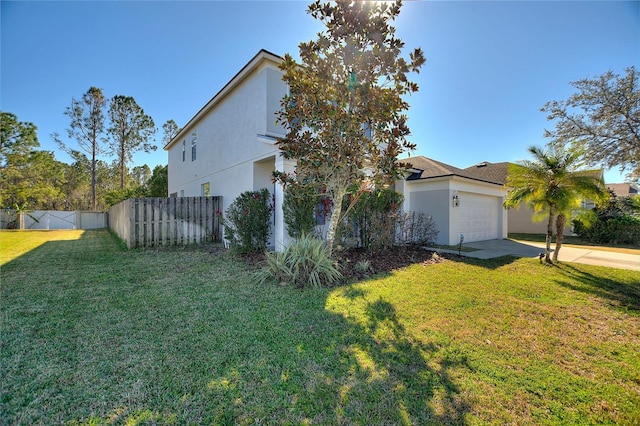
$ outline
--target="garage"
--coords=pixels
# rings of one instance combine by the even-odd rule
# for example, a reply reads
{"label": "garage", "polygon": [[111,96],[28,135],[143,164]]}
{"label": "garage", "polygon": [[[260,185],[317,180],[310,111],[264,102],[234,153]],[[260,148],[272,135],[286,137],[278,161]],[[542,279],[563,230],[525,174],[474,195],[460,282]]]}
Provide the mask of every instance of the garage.
{"label": "garage", "polygon": [[497,197],[488,196],[469,193],[459,193],[459,203],[457,207],[453,208],[453,228],[456,235],[464,234],[464,242],[470,242],[497,239],[502,237],[502,229],[500,221],[500,206],[501,200]]}
{"label": "garage", "polygon": [[401,160],[412,165],[407,171],[404,181],[396,186],[404,196],[403,210],[425,212],[431,215],[439,232],[437,244],[452,245],[458,244],[462,233],[465,242],[471,242],[506,238],[507,213],[502,204],[506,194],[506,187],[496,179],[483,176],[475,170],[464,170],[421,156]]}

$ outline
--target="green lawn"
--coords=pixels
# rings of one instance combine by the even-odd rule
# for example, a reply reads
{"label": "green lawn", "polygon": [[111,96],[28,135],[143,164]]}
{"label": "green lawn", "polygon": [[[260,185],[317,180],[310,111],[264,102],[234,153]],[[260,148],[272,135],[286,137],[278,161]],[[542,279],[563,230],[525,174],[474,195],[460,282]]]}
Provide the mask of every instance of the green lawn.
{"label": "green lawn", "polygon": [[128,424],[389,424],[640,424],[640,272],[572,264],[549,267],[534,259],[452,260],[424,266],[420,264],[348,286],[304,291],[276,285],[256,285],[246,264],[222,252],[199,248],[124,251],[107,231],[70,231],[64,232],[0,232],[1,286],[0,424]]}

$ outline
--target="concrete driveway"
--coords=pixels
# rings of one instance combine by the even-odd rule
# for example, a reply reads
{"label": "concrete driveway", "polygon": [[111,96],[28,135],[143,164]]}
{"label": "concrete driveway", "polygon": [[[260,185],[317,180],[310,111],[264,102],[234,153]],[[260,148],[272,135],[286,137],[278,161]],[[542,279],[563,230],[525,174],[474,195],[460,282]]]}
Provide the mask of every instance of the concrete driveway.
{"label": "concrete driveway", "polygon": [[[636,255],[621,253],[590,249],[586,246],[580,248],[563,246],[559,253],[559,261],[564,262],[573,262],[586,264],[597,265],[629,270],[640,271],[640,255]],[[509,240],[493,240],[477,242],[465,243],[461,247],[476,248],[476,251],[462,252],[464,256],[482,259],[487,259],[510,255],[518,257],[526,257],[537,258],[540,253],[544,253],[545,247],[545,243]],[[435,251],[444,251],[458,254],[458,251],[433,249]],[[555,244],[551,244],[553,249]]]}

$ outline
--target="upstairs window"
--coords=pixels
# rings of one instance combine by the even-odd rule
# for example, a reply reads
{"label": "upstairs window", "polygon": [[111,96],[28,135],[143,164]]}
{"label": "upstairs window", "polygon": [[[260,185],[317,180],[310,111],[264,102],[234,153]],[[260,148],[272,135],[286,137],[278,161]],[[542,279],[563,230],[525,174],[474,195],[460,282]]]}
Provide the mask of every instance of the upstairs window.
{"label": "upstairs window", "polygon": [[186,142],[187,141],[183,140],[182,149],[182,160],[184,163],[186,156]]}
{"label": "upstairs window", "polygon": [[191,161],[195,161],[196,159],[197,140],[196,136],[196,132],[195,131],[192,133],[191,148]]}

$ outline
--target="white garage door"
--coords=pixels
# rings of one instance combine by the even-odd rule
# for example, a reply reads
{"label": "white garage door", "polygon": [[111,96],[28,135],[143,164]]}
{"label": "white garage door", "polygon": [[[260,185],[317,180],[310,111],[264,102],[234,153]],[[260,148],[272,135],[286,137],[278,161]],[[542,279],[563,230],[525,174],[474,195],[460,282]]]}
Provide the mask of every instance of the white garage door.
{"label": "white garage door", "polygon": [[465,242],[481,241],[485,240],[498,239],[501,235],[499,227],[500,203],[498,197],[484,196],[475,194],[465,193],[460,195],[460,202],[459,207],[456,207],[457,229],[457,234],[463,234]]}

